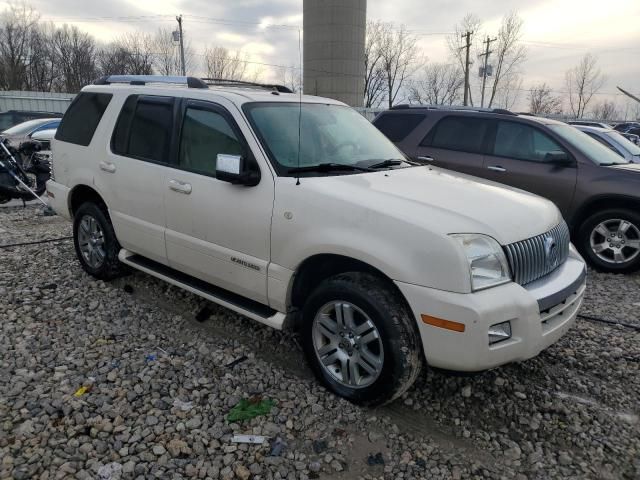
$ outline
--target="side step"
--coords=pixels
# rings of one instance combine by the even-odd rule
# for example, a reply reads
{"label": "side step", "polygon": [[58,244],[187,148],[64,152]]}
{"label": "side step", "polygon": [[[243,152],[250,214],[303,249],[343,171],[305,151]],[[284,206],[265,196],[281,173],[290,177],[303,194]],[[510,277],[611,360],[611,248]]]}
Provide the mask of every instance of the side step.
{"label": "side step", "polygon": [[200,296],[227,308],[278,330],[282,329],[286,315],[273,309],[268,306],[221,288],[215,286],[189,275],[157,262],[133,253],[125,249],[121,249],[118,256],[121,262],[141,271]]}

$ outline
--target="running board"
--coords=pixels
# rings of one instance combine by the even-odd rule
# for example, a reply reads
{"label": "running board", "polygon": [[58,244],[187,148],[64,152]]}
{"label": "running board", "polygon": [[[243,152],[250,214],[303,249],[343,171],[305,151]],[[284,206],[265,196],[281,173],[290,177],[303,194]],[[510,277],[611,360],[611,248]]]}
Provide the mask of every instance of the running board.
{"label": "running board", "polygon": [[125,249],[121,249],[118,256],[121,262],[150,275],[165,281],[252,319],[278,330],[282,330],[286,315],[273,309],[268,306],[213,285],[160,263],[138,255]]}

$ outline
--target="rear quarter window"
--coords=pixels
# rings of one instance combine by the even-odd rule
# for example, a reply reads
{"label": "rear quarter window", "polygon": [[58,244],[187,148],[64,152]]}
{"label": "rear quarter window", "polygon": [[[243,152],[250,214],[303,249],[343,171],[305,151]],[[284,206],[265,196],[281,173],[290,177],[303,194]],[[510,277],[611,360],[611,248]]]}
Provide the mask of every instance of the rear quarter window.
{"label": "rear quarter window", "polygon": [[424,114],[383,114],[374,121],[374,125],[388,138],[393,142],[399,142],[403,140],[425,119],[426,115]]}
{"label": "rear quarter window", "polygon": [[112,94],[83,92],[77,95],[65,114],[56,132],[55,139],[64,142],[85,146],[89,145],[97,127],[112,97]]}
{"label": "rear quarter window", "polygon": [[423,140],[420,146],[429,146],[437,148],[473,153],[482,153],[484,149],[484,145],[485,137],[489,124],[487,120],[480,118],[464,116],[448,116],[439,121]]}

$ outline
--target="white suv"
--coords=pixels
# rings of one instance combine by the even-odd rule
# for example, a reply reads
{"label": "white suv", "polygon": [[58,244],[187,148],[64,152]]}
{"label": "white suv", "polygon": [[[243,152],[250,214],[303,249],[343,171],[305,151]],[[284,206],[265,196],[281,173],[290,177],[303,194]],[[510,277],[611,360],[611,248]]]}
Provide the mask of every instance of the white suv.
{"label": "white suv", "polygon": [[375,404],[394,400],[414,382],[423,364],[456,371],[478,371],[533,357],[560,338],[575,321],[585,287],[585,264],[570,243],[566,224],[553,203],[531,194],[472,177],[409,162],[376,128],[351,108],[330,99],[290,94],[285,89],[236,84],[209,84],[191,77],[105,77],[82,91],[67,110],[53,143],[53,178],[47,185],[49,200],[59,214],[72,220],[76,252],[83,269],[105,281],[121,274],[126,265],[162,279],[275,328],[282,329],[286,320],[299,328],[308,360],[320,380],[336,393],[358,403]]}

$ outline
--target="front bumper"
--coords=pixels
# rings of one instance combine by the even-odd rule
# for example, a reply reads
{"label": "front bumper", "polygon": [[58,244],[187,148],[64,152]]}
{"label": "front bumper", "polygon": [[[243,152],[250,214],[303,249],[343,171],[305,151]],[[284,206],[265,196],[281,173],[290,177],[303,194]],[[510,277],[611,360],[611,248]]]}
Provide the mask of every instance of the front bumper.
{"label": "front bumper", "polygon": [[71,214],[69,206],[68,197],[70,190],[68,187],[49,179],[46,184],[46,192],[48,204],[59,215],[71,221]]}
{"label": "front bumper", "polygon": [[[582,301],[586,285],[586,270],[584,261],[572,247],[568,260],[552,273],[523,287],[513,282],[508,284],[468,294],[453,293],[400,282],[395,282],[410,304],[418,325],[427,362],[431,366],[450,370],[471,372],[489,369],[508,363],[532,358],[563,336],[575,321]],[[510,321],[512,334],[509,339],[490,345],[488,339],[489,326]],[[454,331],[427,324],[422,321],[422,314],[464,324],[464,332]]]}

